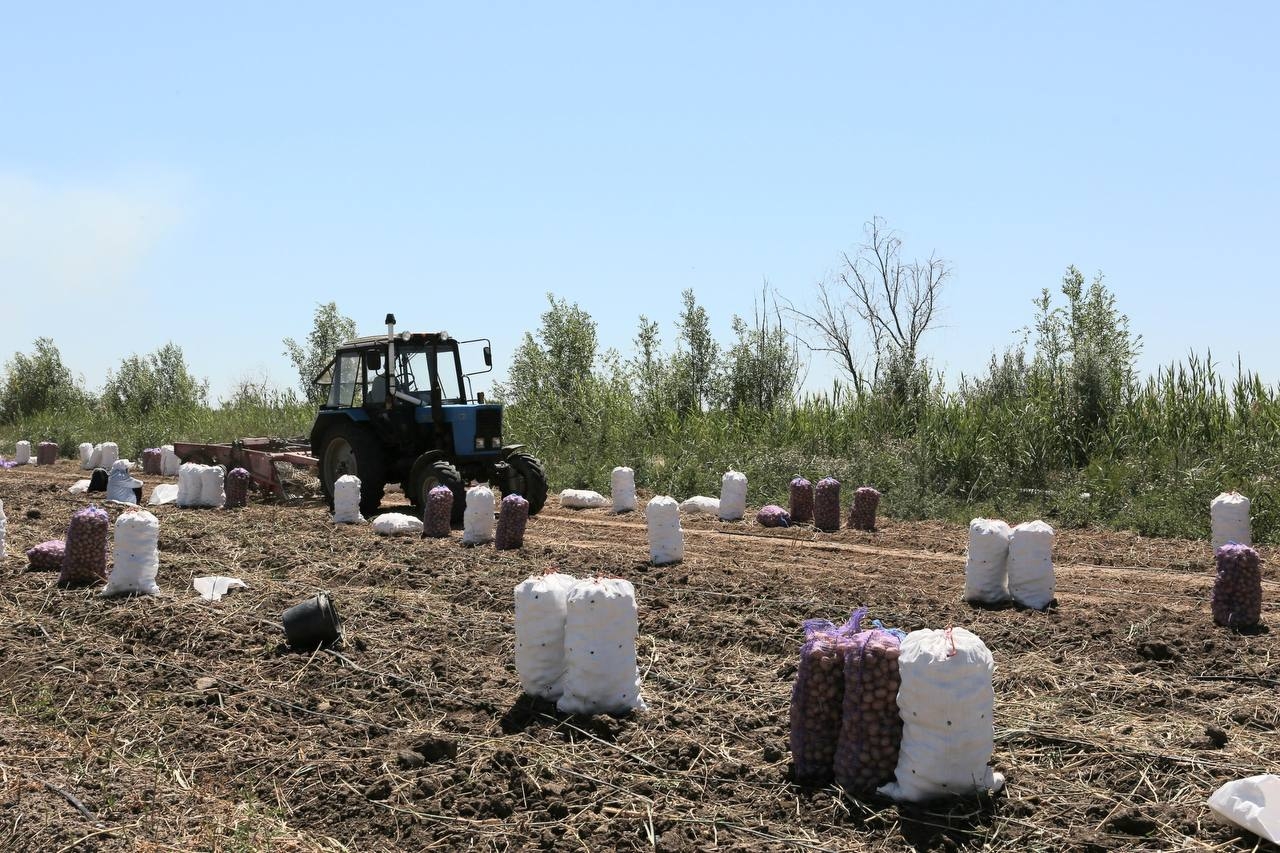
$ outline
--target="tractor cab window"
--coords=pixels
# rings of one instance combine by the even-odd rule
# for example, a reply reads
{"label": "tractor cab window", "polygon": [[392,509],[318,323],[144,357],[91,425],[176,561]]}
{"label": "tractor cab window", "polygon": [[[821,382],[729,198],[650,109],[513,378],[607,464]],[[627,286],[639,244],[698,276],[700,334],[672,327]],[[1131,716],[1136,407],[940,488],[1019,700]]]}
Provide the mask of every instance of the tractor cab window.
{"label": "tractor cab window", "polygon": [[341,353],[325,372],[316,381],[321,384],[325,384],[326,376],[330,387],[326,405],[333,407],[351,408],[363,405],[363,364],[359,352]]}
{"label": "tractor cab window", "polygon": [[429,359],[434,359],[438,376],[442,402],[449,403],[465,402],[456,351],[448,347],[429,347],[397,350],[397,359],[400,365],[400,372],[397,377],[398,389],[417,397],[425,403],[430,401],[431,376]]}

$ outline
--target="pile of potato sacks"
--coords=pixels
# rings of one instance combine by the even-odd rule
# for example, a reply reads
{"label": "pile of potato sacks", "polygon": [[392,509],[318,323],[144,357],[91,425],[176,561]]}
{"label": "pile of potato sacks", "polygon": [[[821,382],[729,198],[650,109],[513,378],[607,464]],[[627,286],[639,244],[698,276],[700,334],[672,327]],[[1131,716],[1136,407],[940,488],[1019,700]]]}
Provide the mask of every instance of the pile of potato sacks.
{"label": "pile of potato sacks", "polygon": [[900,638],[897,633],[879,628],[860,630],[866,610],[862,608],[840,627],[822,619],[805,621],[805,634],[790,709],[790,738],[796,781],[805,784],[823,784],[834,779],[848,790],[867,793],[893,778],[901,740],[902,724],[896,700],[899,683],[898,662]]}
{"label": "pile of potato sacks", "polygon": [[908,634],[879,626],[863,631],[865,608],[840,627],[824,620],[807,620],[790,710],[790,741],[796,782],[806,785],[822,785],[834,780],[848,792],[860,795],[876,792],[900,801],[918,802],[1000,788],[1004,779],[989,766],[993,751],[994,661],[981,639],[962,628],[920,629]]}

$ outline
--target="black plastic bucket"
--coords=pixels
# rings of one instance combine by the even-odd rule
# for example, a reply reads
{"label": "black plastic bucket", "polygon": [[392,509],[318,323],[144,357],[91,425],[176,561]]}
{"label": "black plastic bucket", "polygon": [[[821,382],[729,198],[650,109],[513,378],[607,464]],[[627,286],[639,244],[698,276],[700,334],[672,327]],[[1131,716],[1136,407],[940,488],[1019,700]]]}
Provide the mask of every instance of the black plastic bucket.
{"label": "black plastic bucket", "polygon": [[91,493],[100,492],[104,492],[107,490],[108,478],[108,472],[103,468],[99,468],[94,469],[91,475],[90,482],[87,491]]}
{"label": "black plastic bucket", "polygon": [[341,621],[327,594],[319,593],[313,598],[287,609],[281,617],[288,645],[296,649],[314,649],[337,641],[341,633]]}

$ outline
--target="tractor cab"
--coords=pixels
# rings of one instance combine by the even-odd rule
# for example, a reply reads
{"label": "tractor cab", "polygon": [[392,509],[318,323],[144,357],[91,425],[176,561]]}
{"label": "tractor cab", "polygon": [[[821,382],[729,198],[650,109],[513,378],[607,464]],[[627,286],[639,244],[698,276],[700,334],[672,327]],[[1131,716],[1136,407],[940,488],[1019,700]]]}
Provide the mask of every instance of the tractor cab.
{"label": "tractor cab", "polygon": [[[530,512],[536,512],[545,500],[545,477],[538,462],[519,446],[503,446],[502,407],[470,393],[470,377],[492,370],[491,346],[486,338],[458,342],[446,332],[394,332],[394,315],[387,315],[388,334],[358,338],[339,345],[334,358],[314,380],[326,393],[310,435],[313,452],[320,460],[320,478],[327,496],[332,500],[332,483],[345,472],[361,478],[363,512],[375,511],[386,483],[400,483],[415,507],[425,506],[425,489],[446,484],[455,490],[455,516],[461,517],[465,486],[473,480],[493,483],[505,492],[521,493],[530,503]],[[460,347],[483,343],[484,369],[464,374]]]}

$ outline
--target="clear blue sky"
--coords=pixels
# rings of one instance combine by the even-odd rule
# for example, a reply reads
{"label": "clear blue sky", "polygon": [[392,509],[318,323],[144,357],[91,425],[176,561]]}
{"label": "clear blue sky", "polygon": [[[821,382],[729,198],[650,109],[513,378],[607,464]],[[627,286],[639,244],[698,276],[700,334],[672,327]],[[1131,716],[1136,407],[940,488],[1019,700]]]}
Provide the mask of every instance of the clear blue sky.
{"label": "clear blue sky", "polygon": [[[404,326],[493,338],[500,375],[522,333],[535,327],[550,290],[595,316],[603,345],[628,350],[641,312],[659,320],[669,343],[682,289],[692,287],[726,341],[732,313],[748,314],[763,279],[801,304],[876,214],[901,232],[908,255],[936,252],[954,267],[941,329],[924,340],[929,355],[951,375],[979,369],[1031,319],[1030,301],[1042,286],[1056,287],[1067,264],[1104,273],[1146,344],[1142,369],[1207,348],[1280,381],[1276,250],[1280,247],[1280,6],[1274,3],[566,4],[218,4],[197,11],[185,4],[4,4],[0,9],[0,358],[47,334],[92,388],[118,359],[176,341],[217,397],[243,376],[294,382],[280,339],[306,336],[315,304],[332,300],[369,333],[393,310]],[[823,382],[832,371],[819,359],[812,375]]]}

